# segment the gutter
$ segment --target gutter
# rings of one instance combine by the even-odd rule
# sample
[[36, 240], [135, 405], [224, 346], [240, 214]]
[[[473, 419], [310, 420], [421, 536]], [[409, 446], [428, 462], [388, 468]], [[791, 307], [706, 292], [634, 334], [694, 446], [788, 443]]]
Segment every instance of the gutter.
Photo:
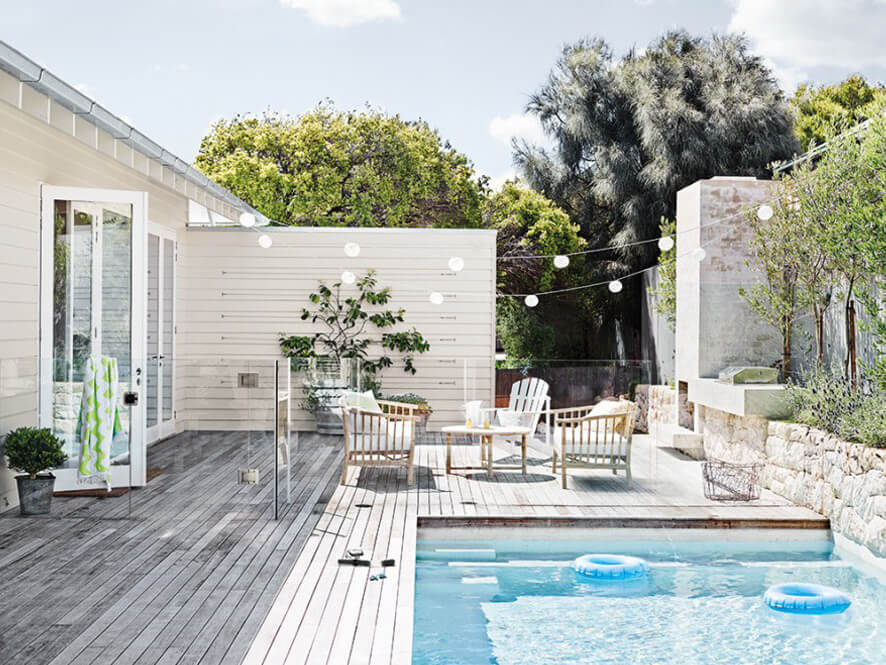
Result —
[[123, 142], [150, 159], [157, 161], [184, 178], [234, 207], [254, 215], [258, 225], [268, 225], [272, 222], [266, 217], [228, 190], [211, 180], [191, 165], [149, 138], [92, 99], [62, 80], [40, 65], [0, 39], [0, 69], [28, 85], [78, 116], [85, 118], [109, 134], [115, 139]]

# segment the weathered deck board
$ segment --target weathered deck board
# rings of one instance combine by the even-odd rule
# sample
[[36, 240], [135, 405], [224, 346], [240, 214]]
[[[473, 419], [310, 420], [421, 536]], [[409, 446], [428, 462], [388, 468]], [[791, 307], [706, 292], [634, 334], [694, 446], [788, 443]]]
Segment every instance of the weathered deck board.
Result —
[[[147, 487], [120, 498], [55, 498], [51, 518], [20, 518], [14, 510], [0, 516], [0, 663], [65, 664], [71, 663], [240, 663], [317, 523], [337, 486], [340, 453], [336, 441], [305, 434], [293, 459], [293, 502], [283, 508], [280, 521], [273, 521], [272, 452], [269, 436], [251, 433], [187, 433], [149, 448], [148, 465], [165, 469]], [[254, 486], [236, 485], [236, 470], [246, 465], [245, 442], [250, 439], [250, 466], [261, 468], [263, 484]]]

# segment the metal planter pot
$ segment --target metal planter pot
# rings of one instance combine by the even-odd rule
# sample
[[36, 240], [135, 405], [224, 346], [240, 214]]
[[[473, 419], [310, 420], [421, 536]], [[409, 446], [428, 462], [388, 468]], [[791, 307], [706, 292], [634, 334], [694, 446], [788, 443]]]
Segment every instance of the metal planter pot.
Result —
[[28, 476], [15, 476], [17, 481], [21, 515], [35, 515], [48, 514], [50, 510], [55, 478], [52, 474], [45, 474], [32, 478]]

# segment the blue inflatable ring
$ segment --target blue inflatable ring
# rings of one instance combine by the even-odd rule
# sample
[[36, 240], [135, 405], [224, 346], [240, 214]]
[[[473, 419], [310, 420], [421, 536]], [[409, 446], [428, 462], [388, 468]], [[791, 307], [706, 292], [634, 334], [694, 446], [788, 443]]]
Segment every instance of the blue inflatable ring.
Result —
[[818, 584], [796, 583], [786, 583], [770, 587], [764, 594], [764, 602], [769, 608], [781, 612], [799, 614], [836, 614], [844, 612], [852, 604], [849, 596], [840, 590]]
[[587, 554], [575, 559], [572, 566], [575, 572], [587, 578], [602, 580], [621, 580], [638, 578], [647, 575], [648, 567], [645, 561], [639, 558], [629, 556], [608, 554]]

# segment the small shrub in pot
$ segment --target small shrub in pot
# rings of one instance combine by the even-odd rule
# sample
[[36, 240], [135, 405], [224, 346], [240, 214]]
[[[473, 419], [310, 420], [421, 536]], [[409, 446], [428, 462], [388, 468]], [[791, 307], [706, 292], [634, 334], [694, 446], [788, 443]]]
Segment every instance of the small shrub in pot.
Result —
[[26, 427], [22, 427], [8, 433], [5, 442], [5, 451], [9, 468], [27, 475], [16, 476], [20, 503], [20, 511], [22, 515], [46, 514], [50, 509], [55, 477], [50, 473], [42, 473], [48, 470], [63, 465], [67, 458], [61, 440], [52, 433], [50, 429]]

